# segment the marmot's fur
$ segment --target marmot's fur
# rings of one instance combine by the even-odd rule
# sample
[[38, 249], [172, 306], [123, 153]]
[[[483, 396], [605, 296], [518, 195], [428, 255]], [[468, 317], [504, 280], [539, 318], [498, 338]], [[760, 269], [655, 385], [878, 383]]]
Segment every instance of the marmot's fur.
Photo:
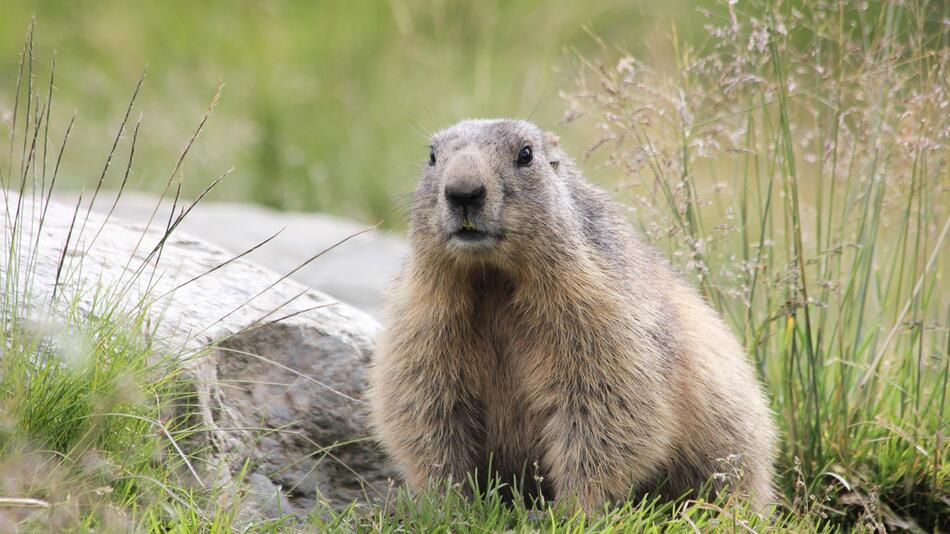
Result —
[[740, 345], [717, 314], [675, 273], [660, 254], [637, 237], [618, 206], [603, 192], [586, 182], [557, 146], [557, 139], [525, 121], [470, 119], [434, 135], [429, 161], [414, 197], [410, 233], [412, 254], [391, 295], [386, 328], [378, 347], [371, 375], [371, 411], [378, 437], [415, 491], [431, 482], [449, 479], [464, 482], [472, 474], [496, 476], [590, 511], [605, 504], [648, 493], [675, 497], [710, 482], [749, 495], [760, 508], [771, 496], [776, 436], [766, 398]]

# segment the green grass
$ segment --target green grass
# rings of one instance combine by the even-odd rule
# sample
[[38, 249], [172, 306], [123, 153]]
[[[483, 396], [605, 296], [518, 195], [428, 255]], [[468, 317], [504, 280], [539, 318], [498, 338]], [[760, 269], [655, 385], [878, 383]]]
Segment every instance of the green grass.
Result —
[[[747, 3], [719, 7], [708, 17], [707, 39], [671, 37], [671, 64], [614, 46], [623, 40], [609, 33], [573, 59], [563, 87], [572, 122], [561, 129], [598, 135], [581, 163], [630, 207], [632, 220], [728, 319], [747, 349], [769, 391], [782, 436], [778, 465], [780, 498], [770, 519], [761, 519], [727, 496], [675, 503], [631, 503], [590, 518], [543, 506], [535, 510], [503, 505], [496, 488], [469, 502], [450, 487], [443, 496], [398, 494], [389, 507], [319, 508], [300, 522], [288, 517], [251, 525], [242, 524], [223, 488], [197, 486], [175, 444], [201, 432], [173, 409], [187, 400], [189, 388], [176, 354], [167, 354], [144, 337], [146, 309], [114, 310], [107, 288], [101, 288], [100, 313], [78, 313], [74, 295], [58, 296], [60, 324], [34, 320], [31, 304], [15, 297], [32, 276], [29, 267], [4, 271], [0, 367], [0, 517], [39, 530], [53, 526], [83, 531], [133, 528], [174, 532], [277, 531], [599, 531], [793, 531], [900, 529], [931, 531], [945, 527], [950, 516], [950, 467], [948, 387], [950, 380], [950, 168], [950, 77], [950, 6], [916, 1], [903, 4], [871, 2], [866, 10], [846, 2], [812, 9], [797, 3]], [[400, 201], [391, 195], [383, 202], [361, 192], [385, 182], [368, 180], [360, 185], [340, 183], [327, 199], [344, 198], [366, 215]], [[45, 158], [19, 165], [25, 132], [17, 130], [4, 171], [5, 185], [30, 188], [33, 165], [46, 167]], [[270, 112], [280, 124], [307, 127], [286, 101]], [[44, 70], [31, 91], [20, 92], [21, 105], [31, 93], [37, 111], [45, 105]], [[368, 94], [365, 120], [391, 121], [393, 116]], [[8, 229], [2, 254], [14, 259], [26, 249]], [[167, 174], [169, 148], [160, 168], [136, 157], [136, 169]], [[396, 63], [373, 80], [404, 83]], [[347, 138], [335, 148], [341, 158], [362, 154]], [[138, 136], [124, 135], [115, 159], [120, 162]], [[207, 129], [196, 151], [224, 142]], [[110, 144], [101, 134], [84, 140], [106, 154]], [[409, 142], [390, 149], [416, 159]], [[408, 113], [424, 108], [410, 97], [403, 106]], [[51, 125], [51, 139], [62, 139], [65, 127]], [[42, 112], [26, 132], [42, 132]]]
[[9, 117], [18, 53], [31, 16], [35, 15], [44, 46], [35, 59], [46, 71], [54, 49], [59, 62], [58, 99], [52, 126], [57, 139], [73, 113], [78, 112], [73, 140], [66, 156], [71, 171], [62, 184], [76, 189], [98, 176], [99, 162], [108, 148], [99, 140], [110, 135], [125, 109], [115, 101], [125, 97], [120, 88], [131, 87], [147, 64], [148, 80], [139, 100], [145, 117], [137, 157], [141, 165], [129, 180], [134, 189], [161, 190], [170, 154], [180, 151], [181, 132], [189, 130], [195, 117], [201, 115], [220, 82], [225, 84], [221, 106], [187, 165], [184, 194], [194, 197], [208, 180], [234, 166], [234, 173], [212, 198], [251, 201], [287, 209], [317, 209], [397, 228], [405, 226], [406, 196], [414, 187], [419, 164], [426, 158], [429, 133], [462, 118], [476, 116], [529, 116], [553, 125], [563, 109], [557, 92], [569, 73], [555, 71], [568, 47], [593, 48], [583, 26], [631, 43], [640, 43], [639, 36], [656, 31], [653, 24], [663, 13], [680, 13], [667, 2], [607, 0], [589, 2], [524, 0], [471, 2], [452, 0], [341, 2], [196, 2], [173, 0], [143, 5], [114, 0], [82, 4], [61, 1], [8, 3], [0, 20], [0, 117]]
[[376, 532], [550, 532], [569, 533], [592, 532], [694, 532], [727, 531], [731, 532], [768, 531], [815, 532], [830, 531], [831, 527], [819, 525], [809, 516], [778, 515], [767, 520], [745, 508], [743, 504], [720, 500], [712, 502], [694, 501], [676, 504], [651, 501], [625, 504], [593, 517], [549, 507], [528, 510], [522, 505], [507, 505], [497, 488], [492, 488], [470, 502], [453, 490], [442, 496], [428, 495], [412, 498], [402, 492], [388, 510], [376, 509], [369, 513], [351, 509], [336, 513], [330, 512], [310, 517], [307, 526], [321, 532], [371, 531]]
[[626, 54], [605, 50], [598, 58], [585, 61], [572, 105], [601, 125], [605, 141], [592, 154], [591, 164], [605, 163], [623, 171], [616, 193], [637, 211], [633, 219], [727, 317], [744, 342], [769, 388], [782, 432], [781, 481], [792, 510], [802, 504], [791, 497], [799, 483], [822, 502], [832, 523], [847, 524], [860, 517], [906, 518], [928, 529], [948, 519], [949, 450], [945, 435], [950, 419], [946, 404], [950, 338], [947, 233], [950, 226], [948, 76], [946, 5], [915, 2], [905, 6], [872, 3], [866, 11], [846, 4], [800, 11], [787, 4], [737, 5], [730, 16], [710, 18], [710, 41], [702, 48], [678, 47], [678, 70], [666, 74]]
[[[4, 182], [4, 218], [0, 267], [0, 414], [0, 532], [128, 532], [143, 529], [162, 531], [181, 527], [183, 532], [230, 532], [236, 516], [236, 506], [221, 498], [223, 487], [207, 487], [197, 478], [201, 470], [200, 430], [190, 412], [195, 389], [184, 373], [184, 364], [202, 352], [169, 350], [152, 344], [156, 325], [148, 312], [149, 296], [131, 308], [120, 307], [125, 286], [82, 286], [77, 283], [79, 270], [90, 269], [74, 250], [81, 233], [87, 246], [92, 233], [77, 205], [70, 234], [72, 251], [80, 260], [67, 259], [66, 244], [55, 242], [41, 231], [47, 214], [43, 206], [56, 180], [54, 157], [46, 158], [44, 150], [25, 150], [23, 164], [0, 169]], [[54, 285], [37, 275], [37, 249], [62, 249]], [[42, 134], [45, 118], [27, 126], [38, 147], [52, 141]], [[23, 99], [33, 101], [41, 94], [30, 87]], [[148, 272], [139, 270], [121, 283], [130, 283]], [[25, 178], [42, 174], [43, 184]], [[186, 456], [184, 441], [193, 441]]]

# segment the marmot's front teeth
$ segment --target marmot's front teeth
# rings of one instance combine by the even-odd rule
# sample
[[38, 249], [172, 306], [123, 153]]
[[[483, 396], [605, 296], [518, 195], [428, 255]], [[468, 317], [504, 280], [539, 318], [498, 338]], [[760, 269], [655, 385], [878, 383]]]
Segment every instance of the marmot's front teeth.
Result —
[[462, 224], [462, 228], [466, 230], [476, 230], [476, 228], [467, 217], [463, 219]]

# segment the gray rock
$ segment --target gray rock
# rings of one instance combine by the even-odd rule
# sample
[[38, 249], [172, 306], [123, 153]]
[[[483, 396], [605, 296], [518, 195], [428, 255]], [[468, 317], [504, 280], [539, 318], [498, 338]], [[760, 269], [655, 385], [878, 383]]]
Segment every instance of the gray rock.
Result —
[[[247, 203], [202, 201], [178, 228], [183, 232], [195, 236], [233, 253], [241, 253], [281, 230], [281, 234], [267, 245], [249, 256], [254, 262], [280, 273], [290, 272], [312, 255], [364, 230], [371, 226], [319, 213], [283, 212]], [[346, 241], [292, 275], [293, 279], [350, 304], [379, 318], [383, 294], [408, 252], [408, 245], [402, 236], [376, 230], [372, 230]], [[115, 215], [130, 222], [145, 223], [160, 205], [154, 221], [167, 222], [172, 203], [167, 199], [159, 205], [158, 198], [148, 193], [125, 192], [115, 209]], [[107, 213], [115, 201], [115, 192], [103, 191], [98, 195], [93, 212]], [[77, 193], [64, 192], [56, 195], [56, 199], [67, 205], [75, 205]]]
[[[320, 494], [333, 505], [370, 501], [386, 493], [392, 474], [379, 450], [369, 438], [362, 397], [366, 382], [365, 373], [379, 325], [370, 315], [242, 259], [228, 263], [233, 254], [176, 231], [166, 239], [160, 255], [148, 256], [163, 238], [164, 220], [160, 229], [90, 214], [80, 211], [66, 250], [56, 305], [50, 305], [60, 257], [69, 235], [74, 206], [51, 203], [35, 252], [34, 280], [30, 291], [40, 313], [60, 314], [64, 296], [79, 298], [80, 309], [89, 314], [96, 305], [94, 288], [127, 286], [130, 291], [113, 297], [120, 307], [130, 310], [147, 303], [156, 343], [184, 357], [182, 362], [195, 379], [198, 412], [207, 440], [191, 446], [211, 445], [204, 477], [230, 484], [248, 460], [250, 468], [245, 478], [244, 511], [252, 516], [272, 516], [280, 512], [307, 513]], [[22, 199], [21, 243], [36, 242], [38, 199]], [[9, 193], [0, 203], [5, 236], [16, 209], [18, 198]], [[0, 260], [0, 274], [12, 272], [5, 253]], [[27, 262], [31, 255], [28, 246], [13, 261]], [[209, 270], [226, 263], [224, 267], [206, 275]], [[304, 255], [319, 251], [311, 247]]]

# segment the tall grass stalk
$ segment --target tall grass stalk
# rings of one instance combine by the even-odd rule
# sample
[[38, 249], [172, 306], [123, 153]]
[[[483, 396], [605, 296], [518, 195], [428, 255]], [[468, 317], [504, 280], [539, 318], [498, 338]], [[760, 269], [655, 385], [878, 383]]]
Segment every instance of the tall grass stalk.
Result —
[[[678, 59], [671, 72], [604, 45], [599, 58], [579, 57], [579, 88], [570, 95], [571, 119], [586, 117], [602, 132], [590, 160], [616, 170], [617, 196], [628, 201], [647, 234], [731, 321], [769, 389], [783, 435], [780, 468], [785, 504], [790, 510], [818, 512], [832, 524], [932, 529], [949, 519], [950, 454], [945, 435], [950, 424], [945, 406], [948, 376], [948, 230], [950, 226], [950, 92], [947, 12], [939, 2], [833, 2], [809, 6], [788, 2], [727, 3], [707, 16], [708, 44], [696, 50], [677, 46]], [[689, 221], [721, 221], [715, 228]]]
[[[55, 59], [50, 60], [48, 86], [38, 87], [32, 25], [29, 27], [19, 66], [9, 140], [9, 163], [0, 173], [4, 219], [0, 268], [0, 441], [0, 531], [132, 531], [147, 525], [209, 531], [229, 530], [235, 516], [234, 508], [214, 506], [221, 488], [206, 488], [192, 457], [179, 444], [200, 430], [184, 408], [192, 402], [193, 389], [183, 377], [183, 361], [198, 355], [153, 345], [155, 326], [148, 311], [152, 298], [147, 290], [130, 308], [122, 286], [83, 286], [80, 282], [85, 257], [106, 225], [87, 229], [93, 202], [83, 205], [84, 194], [70, 210], [72, 223], [63, 243], [53, 243], [43, 229], [50, 209], [63, 209], [50, 204], [75, 117], [69, 121], [62, 140], [51, 139], [49, 122], [54, 101]], [[96, 198], [124, 141], [127, 157], [121, 191], [131, 171], [141, 118], [136, 122], [131, 137], [124, 135], [143, 80], [136, 85], [90, 198]], [[38, 275], [40, 249], [59, 251], [54, 283], [49, 286], [50, 274]], [[130, 277], [121, 283], [132, 284], [143, 275], [142, 269], [129, 269]], [[162, 244], [174, 228], [170, 224]], [[146, 260], [141, 267], [156, 264]]]

